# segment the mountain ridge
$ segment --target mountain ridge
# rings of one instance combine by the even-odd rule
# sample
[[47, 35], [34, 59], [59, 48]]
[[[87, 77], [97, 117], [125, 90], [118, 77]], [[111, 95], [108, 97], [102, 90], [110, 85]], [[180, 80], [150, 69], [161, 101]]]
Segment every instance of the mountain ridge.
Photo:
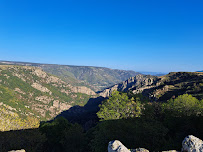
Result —
[[152, 100], [163, 101], [169, 100], [170, 98], [174, 98], [179, 95], [186, 94], [191, 94], [199, 99], [203, 99], [203, 74], [200, 72], [170, 72], [169, 74], [162, 76], [141, 75], [137, 75], [128, 79], [127, 80], [108, 88], [103, 90], [98, 94], [104, 97], [108, 97], [114, 90], [125, 92], [127, 91], [131, 91], [135, 94], [140, 93], [148, 97]]
[[95, 92], [100, 91], [117, 83], [119, 83], [129, 78], [138, 74], [140, 73], [130, 70], [126, 70], [112, 69], [104, 67], [84, 66], [65, 65], [49, 64], [45, 64], [26, 62], [5, 61], [0, 61], [0, 64], [6, 64], [19, 65], [26, 66], [24, 65], [31, 66], [35, 66], [40, 67], [45, 71], [51, 74], [53, 74], [59, 77], [64, 81], [76, 86], [85, 86], [90, 88], [95, 91]]

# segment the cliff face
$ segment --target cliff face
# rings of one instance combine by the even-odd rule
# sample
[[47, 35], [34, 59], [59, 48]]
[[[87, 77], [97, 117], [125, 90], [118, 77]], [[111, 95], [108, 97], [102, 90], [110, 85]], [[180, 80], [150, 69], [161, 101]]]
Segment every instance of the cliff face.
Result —
[[125, 81], [122, 82], [111, 87], [106, 89], [99, 93], [99, 95], [103, 96], [104, 97], [108, 97], [112, 92], [113, 91], [115, 90], [125, 92], [131, 90], [133, 90], [134, 93], [142, 93], [143, 90], [154, 87], [154, 85], [155, 87], [157, 82], [160, 78], [156, 76], [144, 75], [139, 75], [141, 74], [134, 76], [136, 77], [131, 77]]
[[125, 81], [122, 82], [104, 90], [98, 94], [104, 97], [108, 97], [114, 89], [115, 90], [127, 92], [125, 91], [131, 91], [136, 94], [137, 93], [141, 93], [146, 96], [153, 100], [161, 101], [165, 101], [173, 97], [174, 98], [180, 95], [188, 93], [186, 94], [191, 94], [199, 99], [203, 99], [203, 73], [199, 72], [172, 72], [168, 74], [160, 77], [147, 75], [139, 75], [130, 78]]
[[26, 123], [20, 127], [20, 123], [26, 122], [30, 120], [36, 121], [43, 120], [48, 120], [54, 117], [63, 111], [68, 109], [74, 105], [83, 105], [87, 102], [90, 97], [95, 97], [96, 93], [90, 89], [83, 86], [81, 88], [80, 86], [76, 87], [69, 84], [63, 81], [57, 77], [46, 73], [39, 68], [26, 66], [15, 66], [1, 65], [0, 68], [0, 118], [1, 116], [0, 124], [5, 127], [0, 127], [0, 130], [8, 129], [12, 129], [16, 126], [18, 129], [23, 128]]

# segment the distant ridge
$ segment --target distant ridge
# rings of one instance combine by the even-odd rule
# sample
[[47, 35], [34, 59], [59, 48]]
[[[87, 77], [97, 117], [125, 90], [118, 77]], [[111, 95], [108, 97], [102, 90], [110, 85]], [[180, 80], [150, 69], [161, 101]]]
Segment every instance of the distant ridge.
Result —
[[139, 72], [142, 74], [147, 75], [158, 76], [162, 76], [167, 74], [169, 73], [163, 72]]
[[1, 59], [0, 64], [9, 65], [10, 65], [33, 66], [42, 68], [44, 71], [57, 76], [61, 78], [62, 80], [75, 86], [85, 86], [95, 91], [100, 91], [113, 85], [121, 82], [131, 77], [133, 77], [139, 73], [134, 71], [126, 70], [112, 69], [103, 67], [85, 66], [65, 65], [53, 64], [49, 64], [33, 63], [29, 62], [9, 61], [2, 61]]

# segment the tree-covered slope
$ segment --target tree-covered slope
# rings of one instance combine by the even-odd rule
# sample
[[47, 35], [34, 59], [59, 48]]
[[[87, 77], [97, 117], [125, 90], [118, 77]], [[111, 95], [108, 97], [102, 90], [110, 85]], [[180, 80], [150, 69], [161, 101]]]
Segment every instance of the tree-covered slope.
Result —
[[58, 76], [63, 80], [76, 86], [81, 86], [81, 85], [89, 87], [95, 91], [100, 91], [115, 84], [119, 83], [129, 78], [129, 77], [133, 77], [138, 74], [137, 72], [133, 71], [119, 70], [100, 67], [84, 66], [74, 66], [66, 65], [46, 64], [32, 63], [20, 62], [0, 61], [0, 65], [1, 64], [24, 65], [41, 67], [43, 70], [47, 72]]
[[77, 87], [71, 85], [63, 81], [57, 77], [49, 74], [36, 67], [22, 66], [4, 65], [0, 65], [0, 126], [0, 130], [4, 130], [17, 129], [29, 127], [36, 126], [40, 120], [48, 120], [54, 117], [61, 112], [68, 109], [74, 105], [84, 105], [88, 100], [92, 96], [96, 96], [95, 92], [88, 88], [79, 86]]

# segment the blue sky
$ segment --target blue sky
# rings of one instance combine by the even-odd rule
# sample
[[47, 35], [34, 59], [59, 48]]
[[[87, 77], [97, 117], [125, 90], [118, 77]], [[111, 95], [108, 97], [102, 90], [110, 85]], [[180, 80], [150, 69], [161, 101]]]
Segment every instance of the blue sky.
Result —
[[0, 0], [0, 60], [24, 61], [42, 63], [49, 63], [73, 65], [79, 65], [98, 66], [139, 71], [167, 72], [172, 71], [192, 71], [203, 70], [203, 0], [105, 0], [19, 0]]

